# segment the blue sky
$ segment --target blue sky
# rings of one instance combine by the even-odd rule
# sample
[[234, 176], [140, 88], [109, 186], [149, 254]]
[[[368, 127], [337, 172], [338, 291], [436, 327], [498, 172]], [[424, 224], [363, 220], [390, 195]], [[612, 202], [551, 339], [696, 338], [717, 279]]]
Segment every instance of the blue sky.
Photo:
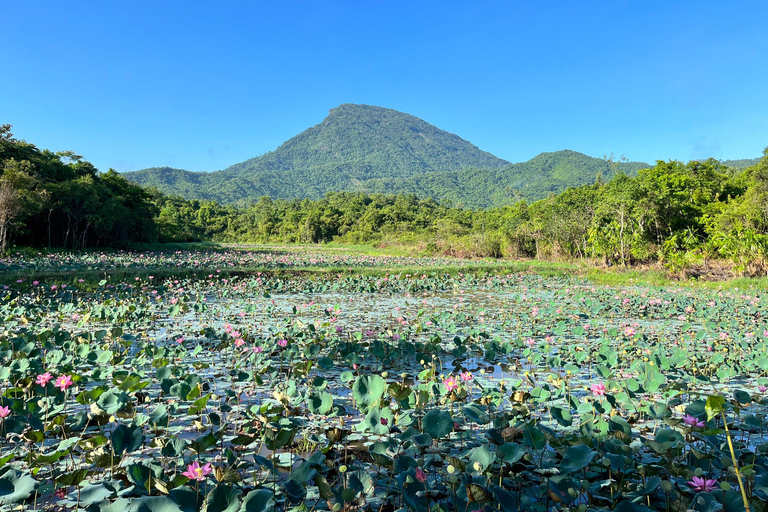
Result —
[[342, 103], [365, 103], [406, 111], [468, 140], [484, 150], [511, 161], [524, 161], [543, 151], [570, 149], [599, 157], [610, 153], [636, 160], [757, 157], [768, 144], [768, 32], [764, 28], [768, 2], [660, 1], [401, 2], [397, 1], [232, 2], [110, 1], [37, 2], [4, 0], [0, 20], [5, 49], [0, 55], [0, 123], [12, 123], [15, 136], [52, 150], [74, 150], [103, 170], [127, 171], [164, 165], [196, 171], [218, 170], [273, 149], [288, 138], [321, 121], [330, 109]]

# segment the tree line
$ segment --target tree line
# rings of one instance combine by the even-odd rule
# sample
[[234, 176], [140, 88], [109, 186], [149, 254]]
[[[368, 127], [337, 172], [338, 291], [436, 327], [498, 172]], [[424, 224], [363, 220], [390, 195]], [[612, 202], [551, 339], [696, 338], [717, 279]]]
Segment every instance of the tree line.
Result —
[[333, 192], [318, 200], [274, 200], [264, 196], [248, 207], [223, 206], [209, 201], [188, 201], [155, 193], [161, 235], [170, 240], [212, 240], [250, 242], [314, 243], [323, 242], [370, 243], [374, 242], [414, 244], [429, 252], [467, 256], [522, 257], [558, 260], [596, 258], [607, 264], [625, 265], [660, 261], [676, 272], [719, 259], [729, 260], [743, 273], [758, 274], [768, 270], [768, 149], [759, 163], [742, 171], [713, 160], [687, 162], [661, 161], [632, 177], [619, 173], [611, 181], [576, 187], [530, 204], [522, 200], [510, 206], [485, 210], [453, 207], [409, 194], [393, 195], [352, 192]]
[[457, 207], [409, 194], [387, 194], [356, 192], [332, 192], [317, 200], [293, 200], [262, 198], [247, 206], [221, 205], [212, 201], [187, 200], [133, 184], [114, 171], [99, 173], [94, 166], [71, 152], [54, 153], [13, 138], [8, 125], [0, 126], [0, 249], [10, 244], [76, 249], [105, 246], [128, 247], [138, 243], [211, 241], [274, 243], [320, 243], [324, 242], [402, 244], [415, 246], [426, 252], [467, 256], [555, 259], [598, 259], [607, 264], [626, 265], [658, 261], [679, 272], [719, 259], [729, 260], [741, 273], [758, 274], [768, 271], [768, 147], [757, 164], [742, 170], [713, 160], [687, 162], [661, 161], [631, 177], [618, 172], [612, 180], [573, 188], [530, 204], [524, 201], [494, 209], [472, 209]]
[[41, 247], [63, 247], [73, 249], [100, 246], [126, 247], [132, 243], [155, 239], [158, 235], [156, 219], [158, 211], [150, 193], [141, 187], [126, 180], [113, 170], [101, 174], [93, 165], [71, 151], [55, 152], [39, 149], [32, 144], [13, 138], [10, 125], [0, 125], [0, 253], [11, 243]]

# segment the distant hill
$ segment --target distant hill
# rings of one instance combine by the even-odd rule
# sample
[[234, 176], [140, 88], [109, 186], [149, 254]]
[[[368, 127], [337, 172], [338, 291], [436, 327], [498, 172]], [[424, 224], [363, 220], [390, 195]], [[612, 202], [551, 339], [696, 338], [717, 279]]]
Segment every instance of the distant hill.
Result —
[[486, 168], [500, 168], [510, 163], [481, 150], [458, 136], [442, 130], [414, 116], [375, 106], [344, 104], [331, 110], [323, 121], [285, 142], [273, 151], [214, 173], [196, 173], [163, 167], [147, 169], [125, 174], [126, 178], [146, 186], [155, 186], [162, 191], [192, 198], [215, 199], [226, 203], [246, 199], [256, 199], [263, 195], [284, 198], [318, 198], [328, 191], [352, 189], [356, 182], [377, 178], [402, 178], [424, 173], [454, 170], [471, 167]]
[[414, 193], [421, 197], [430, 197], [450, 201], [455, 205], [485, 208], [508, 204], [520, 199], [533, 201], [547, 197], [551, 193], [559, 193], [569, 187], [594, 183], [598, 178], [607, 182], [619, 172], [635, 176], [639, 170], [651, 166], [642, 162], [619, 162], [612, 166], [605, 160], [592, 157], [570, 150], [543, 153], [526, 162], [511, 164], [500, 169], [472, 169], [424, 174], [408, 178], [376, 179], [360, 184], [355, 190], [388, 193]]
[[743, 170], [753, 166], [760, 162], [761, 158], [755, 158], [753, 159], [745, 159], [727, 160], [723, 160], [722, 163], [727, 166], [739, 170]]
[[[197, 173], [166, 167], [156, 167], [123, 174], [129, 180], [190, 199], [210, 199], [223, 203], [252, 202], [263, 196], [278, 198], [319, 198], [329, 191], [356, 190], [389, 193], [411, 193], [473, 207], [489, 207], [512, 203], [516, 198], [535, 200], [570, 187], [594, 182], [596, 178], [610, 179], [615, 171], [603, 160], [570, 151], [544, 153], [527, 162], [512, 164], [480, 149], [457, 135], [444, 131], [414, 116], [389, 109], [365, 105], [344, 104], [331, 110], [323, 121], [287, 141], [275, 150], [217, 172]], [[617, 168], [629, 174], [650, 165], [643, 163], [620, 163]]]

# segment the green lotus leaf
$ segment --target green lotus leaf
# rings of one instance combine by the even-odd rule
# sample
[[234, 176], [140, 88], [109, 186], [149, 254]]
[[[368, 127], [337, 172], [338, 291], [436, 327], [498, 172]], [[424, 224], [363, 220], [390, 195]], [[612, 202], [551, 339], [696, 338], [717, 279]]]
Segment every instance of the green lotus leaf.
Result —
[[469, 472], [482, 474], [496, 461], [496, 453], [489, 450], [489, 449], [485, 444], [472, 449], [469, 453], [469, 459], [470, 463], [468, 466]]
[[569, 447], [564, 454], [560, 466], [561, 472], [566, 474], [576, 472], [588, 466], [594, 459], [597, 454], [598, 453], [585, 444], [581, 444]]
[[86, 508], [92, 505], [98, 505], [107, 502], [110, 498], [114, 497], [116, 493], [115, 489], [102, 482], [97, 483], [90, 483], [79, 490], [76, 490], [68, 494], [65, 501], [60, 504], [68, 507], [72, 507], [79, 502], [80, 506]]
[[128, 401], [128, 398], [126, 393], [114, 388], [110, 388], [99, 396], [96, 402], [98, 406], [108, 414], [113, 415], [125, 407]]
[[0, 505], [10, 505], [23, 502], [33, 494], [39, 484], [31, 474], [14, 469], [9, 469], [0, 476]]
[[235, 512], [239, 510], [241, 505], [240, 496], [238, 489], [227, 484], [220, 483], [208, 494], [206, 512]]
[[307, 401], [307, 408], [313, 413], [323, 415], [331, 411], [333, 406], [333, 398], [331, 394], [327, 392], [321, 392], [319, 393], [311, 393]]
[[524, 447], [518, 443], [506, 442], [497, 448], [496, 456], [508, 463], [513, 464], [522, 458], [526, 454]]
[[422, 422], [423, 431], [434, 439], [440, 439], [448, 435], [454, 429], [453, 418], [449, 412], [435, 409], [432, 409], [423, 417]]
[[274, 494], [270, 491], [266, 489], [257, 489], [249, 492], [244, 498], [239, 512], [273, 512], [275, 505]]
[[387, 387], [386, 381], [381, 377], [377, 375], [361, 375], [355, 381], [352, 388], [352, 395], [359, 410], [363, 413], [367, 413], [369, 408], [374, 405], [378, 404], [386, 391]]
[[145, 437], [141, 427], [137, 426], [133, 426], [129, 427], [123, 424], [121, 424], [114, 430], [110, 439], [115, 455], [121, 455], [124, 453], [130, 453], [140, 448], [143, 444]]

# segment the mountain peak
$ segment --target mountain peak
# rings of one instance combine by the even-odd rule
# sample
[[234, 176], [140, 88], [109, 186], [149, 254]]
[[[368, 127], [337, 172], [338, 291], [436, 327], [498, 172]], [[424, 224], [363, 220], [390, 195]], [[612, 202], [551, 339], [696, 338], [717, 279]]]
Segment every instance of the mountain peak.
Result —
[[231, 175], [254, 177], [261, 174], [276, 171], [292, 172], [320, 168], [334, 171], [339, 177], [333, 181], [346, 180], [346, 184], [356, 181], [378, 178], [406, 177], [427, 172], [455, 170], [468, 167], [499, 168], [509, 163], [479, 149], [469, 142], [454, 134], [442, 130], [417, 117], [391, 109], [369, 105], [343, 104], [330, 110], [329, 115], [318, 124], [293, 137], [271, 152], [230, 167], [221, 172]]
[[465, 200], [467, 205], [487, 206], [509, 203], [511, 190], [528, 199], [538, 199], [550, 192], [594, 181], [596, 174], [610, 174], [605, 162], [571, 151], [544, 153], [526, 163], [512, 164], [480, 149], [455, 134], [447, 132], [415, 116], [392, 109], [370, 105], [345, 103], [331, 109], [322, 121], [286, 141], [275, 150], [217, 172], [199, 174], [173, 169], [153, 168], [126, 174], [127, 178], [144, 185], [157, 186], [162, 192], [179, 194], [187, 198], [215, 200], [224, 203], [256, 201], [260, 196], [288, 199], [318, 198], [331, 191], [358, 190], [374, 192], [413, 192], [438, 199]]

